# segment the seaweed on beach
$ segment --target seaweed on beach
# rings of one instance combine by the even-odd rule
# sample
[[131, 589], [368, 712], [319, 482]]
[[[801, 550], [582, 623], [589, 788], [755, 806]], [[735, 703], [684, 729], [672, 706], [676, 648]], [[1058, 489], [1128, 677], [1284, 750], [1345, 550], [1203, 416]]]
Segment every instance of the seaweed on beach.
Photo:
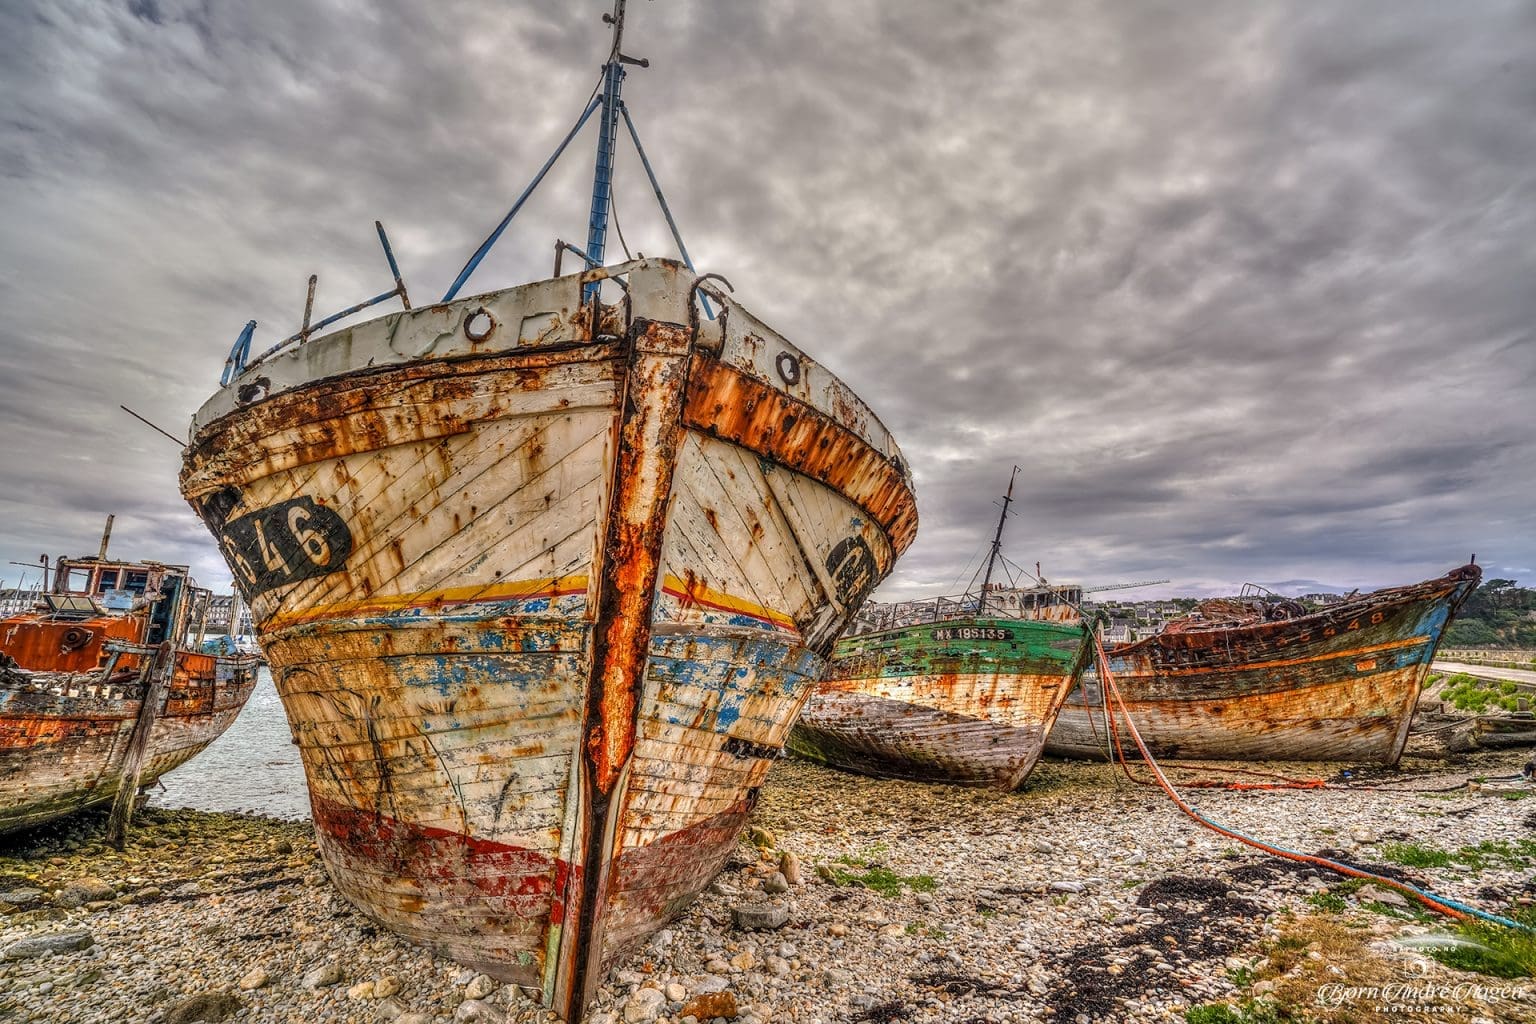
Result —
[[1166, 876], [1149, 882], [1138, 896], [1136, 902], [1139, 907], [1150, 907], [1162, 902], [1177, 901], [1197, 901], [1210, 902], [1224, 898], [1232, 891], [1229, 883], [1216, 878], [1198, 878], [1178, 876]]
[[[1050, 958], [1059, 973], [1044, 1000], [1051, 1006], [1045, 1018], [1048, 1024], [1070, 1024], [1083, 1014], [1094, 1020], [1118, 1020], [1125, 1016], [1125, 1001], [1148, 991], [1150, 978], [1168, 977], [1172, 972], [1157, 969], [1159, 962], [1178, 965], [1228, 956], [1259, 934], [1265, 911], [1251, 900], [1233, 895], [1229, 879], [1169, 875], [1151, 881], [1139, 894], [1136, 905], [1156, 911], [1160, 919], [1130, 931], [1076, 945]], [[1149, 947], [1163, 952], [1161, 957], [1145, 951]], [[1124, 963], [1116, 964], [1112, 959], [1117, 955]]]
[[910, 1019], [913, 1012], [907, 1002], [899, 1000], [893, 1000], [873, 1006], [854, 1015], [850, 1020], [856, 1024], [889, 1024]]
[[[1424, 877], [1400, 865], [1352, 861], [1347, 853], [1336, 849], [1325, 848], [1315, 852], [1312, 856], [1333, 861], [1350, 868], [1424, 888], [1430, 884]], [[1339, 874], [1329, 869], [1322, 869], [1332, 874]]]
[[1324, 869], [1313, 865], [1287, 860], [1270, 859], [1242, 864], [1225, 873], [1224, 877], [1234, 884], [1241, 884], [1254, 882], [1270, 883], [1285, 875], [1294, 875], [1303, 877], [1320, 875]]
[[943, 992], [957, 1000], [975, 996], [1011, 1002], [1031, 998], [1027, 990], [1008, 987], [999, 983], [963, 974], [942, 971], [909, 976], [909, 980], [919, 987]]

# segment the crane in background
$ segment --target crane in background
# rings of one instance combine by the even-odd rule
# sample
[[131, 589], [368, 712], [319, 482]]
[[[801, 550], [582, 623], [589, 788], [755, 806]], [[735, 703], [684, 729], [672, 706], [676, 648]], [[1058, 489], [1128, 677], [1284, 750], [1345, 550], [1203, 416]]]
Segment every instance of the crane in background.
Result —
[[1082, 588], [1085, 594], [1114, 590], [1129, 589], [1172, 582], [1167, 579], [1116, 583]]

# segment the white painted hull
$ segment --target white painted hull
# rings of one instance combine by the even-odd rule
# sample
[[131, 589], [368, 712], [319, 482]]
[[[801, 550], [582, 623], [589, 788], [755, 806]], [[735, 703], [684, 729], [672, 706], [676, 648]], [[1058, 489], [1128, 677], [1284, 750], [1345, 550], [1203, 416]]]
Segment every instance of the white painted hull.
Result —
[[[305, 763], [323, 856], [337, 886], [389, 927], [508, 980], [539, 988], [562, 1014], [577, 1016], [601, 969], [683, 906], [720, 867], [835, 637], [916, 530], [911, 495], [895, 446], [866, 408], [833, 377], [734, 305], [725, 320], [689, 330], [690, 282], [676, 265], [652, 260], [611, 271], [628, 273], [629, 321], [601, 320], [628, 341], [591, 339], [575, 276], [371, 322], [247, 371], [229, 391], [266, 379], [248, 410], [222, 392], [202, 412], [182, 484], [241, 576]], [[481, 307], [508, 329], [503, 350], [467, 340], [461, 325]]]

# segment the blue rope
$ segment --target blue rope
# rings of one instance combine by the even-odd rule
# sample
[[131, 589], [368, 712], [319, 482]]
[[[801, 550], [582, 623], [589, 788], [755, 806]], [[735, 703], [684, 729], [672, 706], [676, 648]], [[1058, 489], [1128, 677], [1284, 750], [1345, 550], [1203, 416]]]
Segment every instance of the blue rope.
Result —
[[1237, 830], [1213, 821], [1197, 809], [1190, 807], [1191, 811], [1196, 820], [1213, 828], [1260, 847], [1269, 849], [1327, 867], [1341, 874], [1358, 876], [1390, 883], [1390, 888], [1404, 888], [1423, 899], [1443, 905], [1472, 916], [1516, 930], [1536, 933], [1536, 928], [1505, 917], [1493, 914], [1405, 882], [1326, 858], [1303, 853], [1258, 840]]

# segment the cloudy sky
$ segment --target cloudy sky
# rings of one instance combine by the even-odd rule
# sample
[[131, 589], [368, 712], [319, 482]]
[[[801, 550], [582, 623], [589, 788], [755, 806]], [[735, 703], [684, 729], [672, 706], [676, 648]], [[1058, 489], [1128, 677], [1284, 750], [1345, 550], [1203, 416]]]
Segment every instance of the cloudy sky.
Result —
[[[897, 598], [963, 588], [989, 538], [1011, 466], [1022, 467], [1005, 552], [1058, 578], [1096, 583], [1169, 577], [1174, 583], [1133, 594], [1228, 592], [1246, 579], [1299, 590], [1382, 586], [1434, 576], [1476, 554], [1492, 574], [1536, 582], [1536, 6], [1526, 2], [1007, 2], [887, 0], [632, 0], [625, 50], [652, 62], [628, 76], [625, 95], [697, 265], [730, 278], [741, 301], [844, 377], [894, 430], [918, 476], [921, 535], [881, 594]], [[250, 317], [261, 348], [297, 330], [307, 274], [320, 273], [318, 311], [327, 313], [389, 288], [371, 221], [385, 221], [416, 299], [436, 299], [581, 111], [606, 53], [605, 0], [226, 0], [0, 0], [0, 562], [93, 551], [104, 515], [115, 512], [114, 553], [191, 563], [203, 582], [225, 587], [229, 573], [176, 489], [178, 447], [118, 410], [122, 402], [179, 435], [214, 386], [231, 341]], [[547, 276], [553, 238], [583, 239], [594, 141], [590, 126], [471, 282], [470, 292]], [[631, 250], [667, 254], [672, 247], [632, 152], [620, 154], [619, 223]], [[28, 569], [0, 566], [8, 586]]]

